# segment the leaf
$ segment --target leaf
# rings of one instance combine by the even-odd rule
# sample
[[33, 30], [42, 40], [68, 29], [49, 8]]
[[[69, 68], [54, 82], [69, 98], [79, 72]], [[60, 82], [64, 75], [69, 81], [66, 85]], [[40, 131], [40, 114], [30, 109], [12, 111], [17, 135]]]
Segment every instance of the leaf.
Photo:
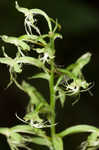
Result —
[[29, 77], [29, 79], [33, 79], [40, 78], [45, 79], [49, 81], [50, 77], [48, 73], [39, 73], [31, 77]]
[[23, 136], [18, 133], [14, 132], [10, 132], [10, 136], [8, 136], [8, 138], [11, 143], [12, 144], [16, 144], [14, 145], [19, 146], [25, 142], [23, 138]]
[[[29, 95], [30, 99], [28, 104], [27, 109], [28, 114], [24, 116], [26, 117], [23, 119], [27, 120], [25, 121], [33, 119], [35, 121], [42, 122], [42, 121], [39, 116], [39, 114], [43, 114], [43, 116], [46, 116], [49, 121], [50, 119], [49, 120], [51, 113], [51, 109], [49, 105], [43, 96], [38, 92], [36, 88], [27, 83], [28, 82], [23, 81], [22, 83], [22, 87], [24, 91], [25, 92]], [[34, 107], [33, 108], [34, 104], [36, 106], [35, 109], [33, 109]]]
[[0, 127], [0, 134], [7, 136], [10, 134], [10, 129], [8, 128], [4, 128]]
[[22, 148], [26, 148], [28, 150], [32, 150], [25, 144], [28, 142], [29, 142], [27, 137], [25, 137], [19, 133], [15, 132], [15, 129], [14, 132], [9, 128], [10, 129], [4, 128], [0, 128], [0, 132], [1, 130], [0, 134], [2, 134], [6, 136], [8, 144], [9, 144], [10, 148], [14, 150], [14, 149], [17, 150], [20, 148], [18, 147]]
[[19, 45], [22, 50], [25, 51], [30, 51], [30, 46], [26, 43], [23, 41], [19, 41]]
[[34, 35], [28, 35], [26, 34], [21, 36], [17, 39], [24, 41], [27, 41], [35, 44], [42, 45], [43, 46], [47, 44], [46, 41], [45, 41], [43, 36], [45, 35], [42, 36], [41, 34], [40, 36]]
[[[45, 145], [46, 146], [51, 147], [51, 143], [49, 139], [50, 138], [46, 136], [45, 132], [40, 129], [37, 129], [32, 127], [28, 125], [19, 125], [9, 128], [0, 128], [0, 134], [2, 134], [6, 136], [8, 144], [9, 144], [10, 148], [17, 150], [19, 150], [19, 146], [20, 148], [24, 148], [28, 150], [33, 150], [27, 146], [29, 145], [27, 144], [32, 143], [36, 143], [41, 145]], [[41, 136], [36, 138], [34, 137], [33, 139], [32, 135]], [[31, 134], [31, 136], [29, 135], [26, 134]], [[25, 134], [25, 135], [23, 134], [24, 132]]]
[[99, 132], [93, 132], [95, 133], [91, 133], [88, 137], [86, 141], [82, 142], [80, 146], [81, 150], [97, 150], [99, 147], [99, 137], [98, 139], [99, 135]]
[[12, 68], [13, 68], [15, 72], [20, 73], [22, 72], [22, 70], [20, 66], [20, 65], [15, 61], [16, 60], [9, 57], [8, 57], [4, 58], [6, 57], [2, 58], [0, 56], [0, 63], [8, 65]]
[[71, 72], [72, 72], [73, 75], [77, 77], [78, 75], [83, 74], [81, 72], [84, 66], [89, 63], [89, 62], [91, 58], [91, 53], [88, 52], [84, 54], [79, 58], [77, 60], [74, 64], [69, 65], [66, 69], [67, 70]]
[[37, 67], [42, 68], [44, 66], [42, 62], [38, 59], [26, 56], [22, 57], [16, 58], [16, 62], [19, 63], [28, 64], [33, 65]]
[[64, 104], [66, 97], [65, 91], [58, 87], [58, 97], [60, 100], [62, 108], [64, 105]]
[[19, 64], [25, 63], [23, 64], [28, 64], [33, 65], [40, 68], [43, 67], [43, 63], [38, 59], [26, 56], [22, 57], [17, 57], [14, 59], [13, 59], [9, 57], [0, 57], [0, 63], [8, 65], [12, 68], [13, 68], [15, 72], [20, 73], [22, 72], [21, 65]]
[[[39, 104], [43, 99], [44, 102], [44, 99], [39, 92], [37, 91], [35, 87], [34, 87], [28, 83], [24, 81], [22, 82], [22, 86], [24, 90], [24, 92], [25, 92], [29, 95], [31, 103], [33, 104], [37, 104], [35, 105]], [[39, 98], [38, 93], [39, 93], [40, 97], [42, 97], [42, 99]]]
[[82, 68], [87, 64], [88, 64], [91, 58], [91, 54], [92, 53], [88, 52], [84, 54], [79, 58], [77, 59], [76, 63], [79, 64], [80, 64], [80, 68]]
[[9, 129], [13, 132], [24, 133], [26, 133], [34, 135], [35, 133], [34, 129], [32, 129], [34, 128], [29, 125], [17, 125]]
[[99, 138], [99, 132], [94, 132], [96, 133], [92, 133], [89, 135], [87, 140], [89, 148], [90, 147], [97, 148], [97, 145], [99, 149], [99, 141], [98, 136]]
[[15, 126], [10, 128], [9, 130], [11, 130], [11, 132], [21, 133], [25, 133], [33, 135], [37, 135], [41, 137], [45, 137], [46, 135], [44, 131], [41, 129], [31, 127], [33, 126], [27, 125], [17, 125]]
[[62, 138], [58, 136], [54, 136], [53, 138], [53, 142], [54, 148], [56, 150], [63, 150], [63, 143]]
[[89, 132], [99, 132], [99, 129], [93, 126], [89, 125], [78, 125], [68, 128], [65, 130], [59, 133], [58, 132], [58, 136], [62, 137], [66, 136], [70, 134], [80, 133]]
[[57, 71], [63, 74], [64, 75], [65, 75], [70, 78], [72, 79], [76, 77], [67, 69], [69, 68], [60, 69], [62, 68], [57, 68]]
[[75, 64], [75, 66], [72, 71], [72, 73], [76, 75], [77, 76], [86, 64], [88, 64], [91, 58], [91, 53], [88, 52], [83, 55], [78, 59], [77, 60]]
[[36, 144], [41, 145], [48, 146], [51, 150], [52, 148], [52, 144], [50, 140], [49, 141], [48, 137], [43, 138], [39, 137], [33, 137], [35, 138], [31, 138], [32, 142]]
[[21, 48], [22, 50], [26, 51], [30, 51], [30, 46], [28, 44], [21, 40], [16, 37], [6, 36], [8, 35], [4, 35], [0, 36], [4, 42], [9, 43]]
[[25, 92], [29, 95], [30, 99], [30, 103], [32, 104], [36, 104], [37, 105], [41, 103], [42, 103], [42, 105], [46, 106], [44, 107], [49, 107], [48, 103], [47, 102], [43, 96], [42, 96], [40, 92], [37, 91], [37, 89], [28, 83], [24, 81], [22, 83], [22, 88], [24, 89], [24, 93]]
[[70, 77], [70, 78], [75, 79], [78, 77], [76, 76], [83, 74], [81, 72], [84, 66], [90, 61], [91, 57], [91, 53], [88, 52], [83, 55], [78, 59], [77, 60], [75, 63], [70, 65], [64, 69], [58, 68], [57, 67], [57, 71], [58, 71], [65, 74]]

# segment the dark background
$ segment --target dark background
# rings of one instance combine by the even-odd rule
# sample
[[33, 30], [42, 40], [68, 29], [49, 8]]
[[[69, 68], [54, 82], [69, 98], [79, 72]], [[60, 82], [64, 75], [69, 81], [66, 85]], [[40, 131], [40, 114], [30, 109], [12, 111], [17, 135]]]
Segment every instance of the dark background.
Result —
[[[73, 125], [82, 124], [87, 124], [94, 125], [99, 128], [99, 112], [98, 89], [99, 81], [98, 79], [99, 53], [98, 49], [99, 45], [99, 5], [97, 1], [87, 0], [60, 0], [62, 1], [56, 0], [19, 0], [18, 2], [20, 6], [23, 6], [29, 8], [39, 8], [45, 11], [48, 15], [54, 19], [58, 19], [59, 23], [63, 26], [61, 32], [63, 36], [63, 40], [56, 40], [56, 64], [66, 66], [72, 63], [79, 57], [83, 54], [88, 51], [92, 53], [92, 59], [90, 63], [86, 66], [84, 70], [84, 74], [86, 78], [89, 82], [95, 82], [95, 86], [91, 90], [94, 96], [90, 96], [88, 92], [81, 94], [81, 98], [79, 102], [72, 107], [71, 100], [67, 99], [63, 110], [57, 109], [58, 122], [61, 122], [57, 126], [57, 131], [64, 129]], [[4, 65], [0, 65], [0, 126], [5, 127], [10, 127], [14, 125], [19, 123], [15, 116], [15, 111], [22, 115], [24, 112], [28, 97], [20, 91], [13, 85], [9, 89], [5, 90], [4, 89], [9, 81], [9, 75], [8, 68]], [[0, 0], [0, 35], [4, 34], [12, 36], [19, 36], [25, 33], [23, 23], [24, 19], [23, 14], [19, 13], [15, 8], [14, 0]], [[69, 136], [64, 138], [64, 149], [77, 150], [77, 146], [79, 145], [81, 141], [85, 139], [86, 135], [81, 134], [79, 135], [75, 135]], [[5, 143], [5, 139], [1, 135], [0, 144], [0, 149], [8, 150], [8, 146]], [[45, 86], [42, 87], [42, 81], [38, 81], [36, 84], [46, 96]], [[7, 48], [10, 56], [14, 54], [15, 47], [10, 46]], [[41, 25], [42, 30], [46, 30], [46, 27], [43, 25]], [[4, 44], [0, 41], [0, 48]], [[28, 74], [30, 70], [27, 67], [26, 70], [28, 69]]]

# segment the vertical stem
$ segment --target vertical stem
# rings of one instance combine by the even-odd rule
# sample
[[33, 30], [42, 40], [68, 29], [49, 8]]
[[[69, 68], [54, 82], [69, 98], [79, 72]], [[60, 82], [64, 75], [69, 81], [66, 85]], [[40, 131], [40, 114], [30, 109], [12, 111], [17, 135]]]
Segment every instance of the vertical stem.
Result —
[[[54, 68], [55, 70], [54, 65], [54, 59], [52, 59], [51, 62], [51, 74], [49, 83], [50, 93], [50, 105], [52, 113], [51, 118], [51, 125], [52, 123], [51, 130], [51, 134], [53, 146], [54, 150], [55, 150], [54, 142], [55, 132], [55, 125], [54, 127], [55, 121], [55, 97], [54, 82]], [[54, 41], [52, 37], [50, 40], [50, 47], [53, 51], [54, 49]]]
[[[53, 124], [55, 124], [55, 98], [54, 85], [54, 66], [52, 61], [51, 64], [51, 75], [49, 84], [50, 88], [50, 106], [52, 111], [51, 122]], [[55, 134], [55, 126], [52, 125], [51, 128], [51, 136], [53, 137]]]

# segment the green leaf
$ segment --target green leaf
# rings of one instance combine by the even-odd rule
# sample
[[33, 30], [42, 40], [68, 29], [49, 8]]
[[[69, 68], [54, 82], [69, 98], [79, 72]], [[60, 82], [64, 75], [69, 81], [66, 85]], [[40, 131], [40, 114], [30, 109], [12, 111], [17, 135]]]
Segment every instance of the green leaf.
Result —
[[4, 128], [0, 127], [0, 134], [7, 136], [9, 136], [10, 132], [10, 129], [8, 128]]
[[19, 133], [14, 130], [14, 132], [11, 128], [7, 129], [9, 128], [0, 128], [0, 134], [2, 134], [6, 136], [7, 140], [7, 141], [9, 145], [12, 150], [17, 150], [20, 148], [18, 147], [24, 148], [28, 150], [32, 150], [26, 145], [26, 142], [30, 142], [28, 141], [28, 137], [25, 136], [25, 137]]
[[9, 132], [23, 133], [31, 134], [32, 135], [36, 135], [41, 137], [45, 137], [46, 135], [44, 131], [42, 129], [38, 128], [33, 128], [32, 126], [28, 125], [17, 125], [15, 126], [10, 128], [9, 130], [12, 130]]
[[37, 67], [42, 68], [44, 66], [42, 62], [38, 59], [26, 56], [22, 57], [16, 58], [16, 62], [19, 63], [28, 64], [33, 65]]
[[57, 99], [58, 98], [59, 98], [61, 103], [61, 105], [63, 108], [66, 97], [66, 95], [65, 91], [58, 87], [57, 89], [58, 93]]
[[98, 139], [99, 135], [99, 132], [93, 132], [95, 133], [91, 133], [88, 137], [86, 141], [82, 142], [80, 146], [81, 148], [81, 150], [97, 150], [99, 147], [99, 137]]
[[[57, 70], [58, 72], [64, 74], [61, 76], [65, 75], [69, 78], [74, 79], [76, 77], [71, 73], [73, 72], [71, 72], [66, 68], [62, 69], [64, 68], [60, 69], [62, 68], [57, 68]], [[61, 81], [61, 78], [60, 79]]]
[[75, 64], [75, 68], [74, 66], [72, 73], [76, 75], [76, 77], [86, 64], [88, 64], [91, 58], [91, 53], [88, 52], [83, 55], [78, 59], [77, 60]]
[[22, 87], [24, 91], [25, 92], [29, 95], [30, 99], [28, 106], [29, 104], [31, 108], [31, 106], [34, 107], [32, 106], [33, 104], [37, 105], [41, 104], [43, 109], [46, 110], [43, 108], [47, 108], [48, 112], [50, 108], [50, 107], [46, 100], [45, 99], [41, 94], [41, 93], [37, 91], [37, 89], [28, 83], [24, 81], [22, 83]]
[[14, 145], [15, 144], [17, 146], [21, 146], [21, 144], [23, 144], [25, 142], [23, 138], [23, 136], [18, 133], [14, 132], [10, 132], [10, 133], [9, 137], [8, 135], [9, 143], [12, 142], [10, 143]]
[[92, 55], [90, 54], [92, 53], [88, 52], [84, 54], [79, 58], [77, 59], [76, 63], [80, 65], [80, 69], [82, 69], [85, 65], [89, 63]]
[[36, 105], [40, 103], [41, 102], [45, 102], [45, 100], [41, 94], [37, 91], [35, 87], [34, 87], [28, 83], [24, 81], [22, 82], [22, 86], [24, 90], [24, 92], [25, 92], [29, 95], [31, 103], [33, 104], [37, 104]]
[[[31, 120], [35, 121], [42, 122], [42, 120], [39, 116], [39, 114], [42, 114], [47, 117], [48, 121], [49, 119], [50, 121], [51, 109], [49, 105], [42, 95], [38, 92], [36, 88], [27, 83], [28, 82], [23, 81], [22, 84], [22, 88], [24, 89], [24, 93], [25, 91], [29, 96], [30, 98], [27, 108], [28, 115], [27, 113], [24, 118], [26, 121]], [[34, 110], [34, 105], [36, 106]]]
[[74, 64], [72, 64], [66, 68], [68, 71], [72, 72], [72, 74], [75, 74], [73, 75], [77, 77], [80, 73], [81, 75], [81, 72], [84, 66], [89, 63], [89, 62], [91, 58], [91, 53], [88, 52], [84, 54], [79, 58], [77, 60]]
[[64, 69], [58, 68], [57, 67], [57, 71], [58, 71], [66, 75], [70, 78], [73, 79], [77, 79], [78, 77], [78, 76], [82, 78], [83, 78], [82, 71], [83, 67], [87, 64], [88, 64], [91, 58], [91, 53], [88, 52], [83, 55], [78, 59], [77, 60], [75, 63], [70, 65]]
[[[27, 120], [25, 121], [33, 119], [33, 121], [36, 120], [34, 121], [42, 122], [41, 117], [40, 119], [39, 114], [42, 114], [48, 118], [49, 121], [50, 119], [51, 109], [49, 105], [43, 96], [38, 92], [36, 88], [27, 83], [28, 82], [23, 81], [22, 84], [22, 88], [24, 89], [24, 93], [25, 92], [29, 95], [30, 99], [28, 104], [27, 109], [28, 114], [24, 116], [26, 117], [23, 119]], [[34, 110], [34, 106], [35, 104], [36, 108]]]
[[9, 57], [1, 58], [0, 56], [0, 63], [8, 65], [12, 68], [13, 68], [15, 72], [20, 73], [22, 72], [22, 70], [20, 66], [16, 61], [16, 60]]
[[68, 128], [65, 130], [57, 134], [58, 136], [62, 137], [66, 136], [70, 134], [80, 133], [89, 132], [99, 132], [99, 129], [93, 126], [89, 125], [78, 125]]
[[26, 133], [34, 135], [35, 133], [35, 132], [34, 128], [29, 125], [17, 125], [9, 129], [11, 130], [11, 132], [24, 133]]
[[56, 150], [63, 150], [63, 143], [62, 138], [58, 136], [54, 136], [53, 138], [53, 142], [54, 148]]
[[52, 144], [50, 140], [49, 141], [48, 137], [43, 138], [39, 137], [33, 137], [35, 138], [31, 138], [32, 142], [36, 144], [41, 145], [48, 146], [51, 150], [52, 148]]
[[92, 147], [97, 149], [98, 147], [99, 149], [99, 141], [98, 136], [99, 138], [99, 132], [94, 132], [96, 133], [91, 133], [88, 137], [87, 141], [88, 143], [88, 147]]
[[47, 45], [46, 41], [44, 39], [44, 35], [36, 36], [38, 35], [29, 35], [25, 34], [27, 35], [23, 35], [18, 38], [20, 40], [29, 42], [40, 45], [44, 46]]
[[1, 35], [3, 36], [0, 36], [4, 42], [9, 43], [21, 48], [23, 51], [30, 51], [30, 48], [28, 44], [21, 40], [16, 37], [12, 37], [5, 35]]
[[29, 79], [33, 79], [40, 78], [45, 79], [49, 81], [50, 77], [48, 73], [39, 73], [31, 77], [29, 77]]

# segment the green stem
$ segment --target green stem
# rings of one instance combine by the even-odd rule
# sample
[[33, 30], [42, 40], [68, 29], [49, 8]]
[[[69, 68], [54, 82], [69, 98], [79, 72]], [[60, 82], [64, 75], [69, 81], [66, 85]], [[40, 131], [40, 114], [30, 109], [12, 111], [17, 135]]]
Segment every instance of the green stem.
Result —
[[[51, 73], [49, 82], [50, 94], [50, 105], [52, 113], [51, 116], [51, 125], [52, 123], [51, 130], [51, 136], [54, 150], [55, 150], [54, 142], [55, 132], [55, 124], [54, 126], [55, 122], [55, 97], [54, 82], [54, 68], [55, 70], [54, 65], [54, 59], [52, 59], [51, 62], [50, 66], [51, 64]], [[52, 38], [50, 38], [50, 47], [53, 52], [54, 49], [54, 39]]]
[[51, 136], [53, 137], [55, 134], [55, 126], [52, 125], [55, 124], [55, 98], [54, 85], [54, 66], [52, 61], [51, 66], [51, 74], [49, 83], [50, 89], [50, 106], [52, 111], [51, 122], [52, 126], [51, 127]]

